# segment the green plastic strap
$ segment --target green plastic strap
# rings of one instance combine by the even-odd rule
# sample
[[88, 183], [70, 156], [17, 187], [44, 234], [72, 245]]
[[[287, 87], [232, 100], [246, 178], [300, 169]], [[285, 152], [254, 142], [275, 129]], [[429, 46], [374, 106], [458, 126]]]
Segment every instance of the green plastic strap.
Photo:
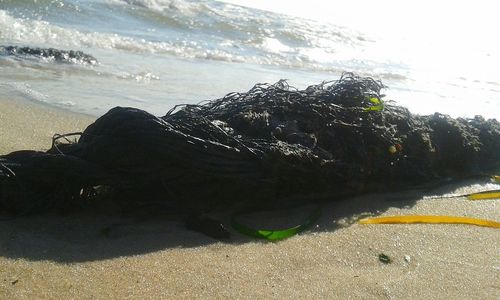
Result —
[[271, 241], [276, 241], [285, 239], [295, 235], [303, 231], [308, 228], [318, 220], [321, 214], [321, 208], [317, 208], [311, 213], [304, 223], [293, 227], [281, 230], [277, 230], [255, 229], [247, 226], [241, 223], [236, 220], [237, 215], [234, 215], [231, 220], [231, 225], [234, 229], [242, 234], [252, 237], [264, 239]]

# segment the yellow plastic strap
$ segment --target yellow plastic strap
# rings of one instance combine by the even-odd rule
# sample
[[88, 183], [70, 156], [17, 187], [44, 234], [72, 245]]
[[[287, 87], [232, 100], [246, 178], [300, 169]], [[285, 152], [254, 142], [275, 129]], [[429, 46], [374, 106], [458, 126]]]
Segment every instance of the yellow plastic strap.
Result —
[[495, 199], [499, 199], [500, 197], [500, 190], [494, 190], [492, 191], [488, 191], [470, 194], [466, 195], [469, 200], [482, 200]]
[[382, 111], [384, 107], [383, 102], [379, 99], [375, 97], [372, 97], [368, 98], [367, 96], [367, 98], [373, 105], [374, 106], [370, 106], [366, 108], [365, 107], [365, 111]]
[[496, 228], [500, 228], [500, 222], [490, 220], [474, 218], [465, 217], [443, 216], [412, 215], [408, 216], [398, 216], [380, 217], [363, 219], [358, 222], [361, 224], [413, 224], [417, 223], [440, 224], [466, 224], [473, 225]]

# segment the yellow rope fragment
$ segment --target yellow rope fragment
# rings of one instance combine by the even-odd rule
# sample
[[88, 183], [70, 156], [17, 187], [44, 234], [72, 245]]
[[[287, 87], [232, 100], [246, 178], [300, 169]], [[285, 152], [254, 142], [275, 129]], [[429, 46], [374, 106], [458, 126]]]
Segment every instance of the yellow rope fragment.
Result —
[[418, 223], [441, 224], [467, 224], [488, 227], [496, 228], [500, 228], [500, 222], [483, 219], [465, 217], [443, 216], [414, 215], [409, 215], [407, 216], [395, 216], [383, 217], [369, 218], [363, 219], [358, 222], [361, 224], [411, 224]]

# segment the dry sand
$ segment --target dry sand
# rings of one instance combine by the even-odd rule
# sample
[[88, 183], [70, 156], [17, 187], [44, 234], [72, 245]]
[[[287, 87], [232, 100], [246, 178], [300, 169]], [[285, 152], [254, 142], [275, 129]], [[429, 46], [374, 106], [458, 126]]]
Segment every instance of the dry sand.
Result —
[[[352, 222], [361, 215], [381, 211], [383, 215], [422, 214], [468, 216], [499, 220], [500, 214], [496, 200], [472, 202], [460, 198], [442, 199], [423, 199], [410, 192], [386, 195], [369, 195], [333, 204], [325, 208], [316, 228], [311, 231], [278, 243], [270, 243], [251, 240], [235, 233], [231, 242], [223, 243], [184, 229], [180, 223], [163, 220], [134, 220], [116, 217], [80, 214], [27, 217], [0, 222], [0, 299], [46, 298], [55, 299], [82, 298], [102, 299], [115, 298], [256, 298], [261, 299], [274, 298], [385, 299], [500, 299], [500, 293], [500, 230], [496, 229], [464, 225], [360, 225]], [[0, 154], [20, 149], [48, 149], [52, 134], [83, 130], [94, 118], [48, 108], [33, 103], [0, 100]], [[489, 187], [478, 184], [464, 183], [432, 190], [434, 194], [477, 191]], [[383, 264], [377, 258], [382, 252], [392, 259], [391, 264]], [[259, 216], [262, 221], [272, 219], [273, 212]]]

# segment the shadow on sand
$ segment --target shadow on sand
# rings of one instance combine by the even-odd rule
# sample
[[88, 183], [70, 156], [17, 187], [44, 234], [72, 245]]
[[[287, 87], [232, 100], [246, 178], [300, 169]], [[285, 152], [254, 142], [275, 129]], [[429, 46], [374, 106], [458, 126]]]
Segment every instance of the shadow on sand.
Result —
[[[67, 215], [58, 215], [54, 214], [23, 217], [0, 221], [0, 256], [14, 259], [19, 258], [36, 261], [45, 260], [66, 263], [101, 260], [124, 256], [139, 255], [172, 248], [187, 248], [207, 245], [220, 242], [203, 234], [185, 229], [183, 221], [157, 216], [153, 218], [116, 216], [92, 213], [75, 213]], [[452, 191], [465, 184], [478, 183], [470, 181], [466, 183], [443, 185], [436, 189], [416, 190], [395, 193], [369, 194], [324, 204], [321, 216], [313, 228], [301, 234], [307, 235], [316, 232], [331, 232], [340, 228], [349, 226], [361, 218], [370, 215], [377, 215], [392, 207], [399, 208], [410, 208], [420, 199], [427, 195], [439, 195]], [[280, 211], [266, 211], [244, 216], [241, 221], [260, 228], [285, 228], [301, 222], [316, 206], [308, 205]], [[238, 244], [257, 241], [255, 239], [246, 237], [231, 229], [231, 238], [221, 243]], [[229, 224], [230, 218], [227, 214], [212, 215], [225, 224]]]

